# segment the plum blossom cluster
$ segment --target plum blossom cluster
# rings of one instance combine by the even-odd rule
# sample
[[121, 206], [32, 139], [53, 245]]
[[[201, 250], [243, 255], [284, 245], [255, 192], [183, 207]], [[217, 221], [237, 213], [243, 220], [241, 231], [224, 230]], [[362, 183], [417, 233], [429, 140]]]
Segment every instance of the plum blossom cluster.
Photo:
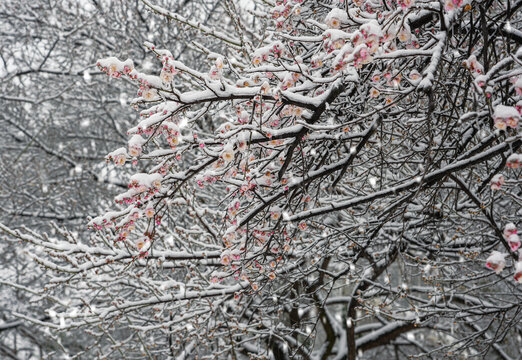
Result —
[[110, 57], [98, 60], [97, 65], [100, 70], [105, 73], [109, 76], [114, 78], [118, 78], [124, 75], [129, 75], [134, 69], [134, 65], [132, 60], [128, 59], [124, 61], [120, 61], [120, 60], [114, 57]]
[[[117, 233], [116, 242], [122, 241], [126, 241], [131, 238], [131, 234], [137, 231], [136, 226], [140, 218], [151, 220], [153, 225], [159, 225], [161, 222], [161, 217], [156, 215], [154, 204], [151, 200], [161, 189], [162, 174], [155, 173], [153, 174], [136, 174], [131, 177], [128, 191], [117, 196], [115, 200], [118, 203], [128, 205], [125, 209], [121, 211], [110, 212], [102, 216], [97, 217], [90, 221], [88, 226], [97, 230], [107, 230], [112, 229]], [[136, 238], [133, 244], [140, 253], [140, 257], [147, 255], [147, 250], [151, 243], [152, 235], [150, 231], [146, 230], [145, 232], [132, 236]], [[121, 155], [122, 151], [116, 153], [112, 153], [109, 157], [116, 158]]]
[[272, 59], [277, 59], [285, 55], [285, 52], [283, 43], [279, 41], [275, 41], [265, 46], [261, 47], [254, 51], [252, 55], [252, 61], [253, 65], [260, 65], [264, 62], [266, 62]]
[[[161, 59], [163, 66], [162, 71], [161, 69], [160, 77], [163, 82], [168, 84], [172, 82], [174, 78], [175, 75], [179, 73], [175, 66], [173, 62], [174, 62], [174, 57], [169, 53], [164, 53]], [[155, 47], [151, 46], [152, 50]]]
[[293, 1], [283, 0], [285, 1], [277, 0], [275, 5], [270, 11], [271, 18], [274, 20], [276, 27], [276, 31], [285, 31], [293, 32], [294, 30], [291, 24], [288, 20], [291, 17], [297, 18], [299, 19], [301, 15], [302, 9], [301, 5], [304, 0], [291, 0]]
[[[139, 90], [131, 105], [140, 112], [137, 124], [128, 130], [128, 145], [107, 154], [107, 160], [121, 166], [130, 161], [148, 170], [130, 177], [129, 189], [115, 198], [118, 209], [91, 220], [90, 226], [115, 240], [115, 246], [127, 246], [137, 261], [150, 261], [162, 269], [184, 269], [184, 287], [174, 299], [165, 299], [162, 287], [155, 296], [164, 304], [191, 299], [204, 310], [217, 308], [200, 301], [199, 294], [216, 294], [227, 301], [226, 317], [237, 311], [254, 315], [255, 310], [241, 308], [251, 300], [277, 307], [281, 296], [305, 312], [299, 299], [325, 313], [329, 294], [350, 292], [350, 328], [364, 322], [354, 309], [358, 307], [393, 324], [396, 319], [412, 324], [401, 304], [391, 302], [377, 308], [364, 294], [386, 293], [388, 299], [405, 298], [423, 308], [430, 301], [442, 305], [432, 294], [437, 285], [454, 292], [464, 283], [447, 287], [436, 278], [445, 271], [467, 266], [479, 278], [484, 278], [480, 247], [468, 239], [481, 235], [480, 245], [494, 250], [499, 243], [509, 252], [492, 251], [485, 266], [499, 274], [509, 268], [518, 283], [522, 281], [522, 262], [508, 262], [516, 258], [521, 246], [515, 224], [506, 224], [502, 237], [494, 227], [483, 230], [498, 214], [498, 197], [510, 205], [521, 159], [519, 153], [520, 85], [515, 64], [522, 55], [511, 54], [495, 65], [483, 60], [479, 32], [469, 39], [458, 32], [457, 20], [475, 15], [466, 8], [469, 2], [450, 0], [434, 13], [433, 4], [409, 0], [381, 3], [366, 1], [324, 3], [279, 0], [256, 13], [266, 20], [267, 37], [257, 39], [246, 32], [238, 37], [188, 21], [184, 22], [229, 45], [223, 52], [193, 43], [208, 59], [201, 68], [175, 59], [169, 51], [146, 42], [145, 46], [157, 59], [159, 65], [145, 73], [113, 58], [98, 61], [100, 68], [112, 77], [129, 76]], [[394, 270], [397, 258], [405, 259], [405, 268], [422, 269], [423, 281], [433, 281], [433, 288], [411, 286]], [[296, 315], [287, 333], [304, 331], [306, 316]], [[349, 330], [340, 323], [326, 330], [344, 339]], [[428, 310], [416, 310], [419, 326], [432, 315]], [[503, 222], [517, 221], [511, 204]], [[175, 20], [177, 15], [153, 6], [153, 10]], [[499, 168], [500, 161], [507, 159], [503, 174], [489, 170]], [[479, 212], [491, 201], [491, 217]], [[440, 261], [439, 252], [455, 261]], [[403, 279], [392, 287], [393, 276]], [[177, 277], [168, 271], [157, 276]], [[473, 54], [465, 59], [462, 55], [471, 49]], [[458, 235], [447, 236], [456, 226]], [[439, 22], [453, 31], [442, 31]], [[434, 19], [422, 20], [432, 11]]]
[[509, 168], [513, 169], [517, 169], [521, 166], [522, 162], [522, 154], [520, 154], [514, 153], [509, 156], [506, 161], [506, 166]]
[[106, 156], [106, 161], [108, 162], [113, 161], [116, 165], [121, 166], [123, 166], [126, 162], [128, 157], [127, 150], [124, 148], [120, 148], [110, 153]]
[[[250, 217], [253, 200], [278, 194], [277, 200], [305, 179], [301, 170], [289, 168], [287, 147], [296, 142], [287, 134], [300, 133], [302, 144], [292, 145], [292, 152], [304, 159], [315, 139], [309, 136], [300, 123], [310, 119], [315, 108], [314, 101], [321, 101], [332, 91], [324, 77], [335, 80], [343, 76], [350, 81], [357, 81], [362, 70], [368, 68], [371, 86], [365, 90], [373, 106], [393, 107], [416, 86], [429, 86], [431, 68], [421, 72], [414, 68], [399, 66], [395, 56], [408, 56], [410, 50], [428, 53], [429, 48], [443, 42], [443, 37], [420, 41], [420, 30], [411, 28], [409, 21], [400, 18], [417, 5], [412, 1], [398, 2], [402, 12], [384, 12], [358, 23], [350, 19], [358, 14], [342, 8], [332, 7], [321, 20], [318, 36], [306, 37], [306, 41], [318, 44], [317, 50], [305, 61], [300, 50], [292, 49], [292, 43], [299, 40], [299, 25], [306, 6], [300, 1], [277, 1], [268, 13], [277, 31], [284, 29], [294, 37], [268, 40], [251, 53], [251, 66], [234, 79], [224, 76], [225, 56], [212, 54], [212, 63], [207, 73], [197, 71], [175, 60], [169, 50], [157, 49], [151, 42], [144, 45], [156, 55], [162, 66], [158, 77], [135, 70], [130, 61], [122, 62], [114, 58], [99, 60], [99, 67], [110, 75], [123, 74], [138, 82], [139, 90], [135, 105], [151, 105], [140, 113], [141, 122], [129, 131], [128, 149], [121, 148], [108, 155], [107, 159], [123, 166], [127, 159], [151, 158], [157, 162], [153, 175], [142, 174], [131, 179], [130, 190], [115, 199], [119, 204], [128, 205], [125, 224], [138, 220], [138, 216], [147, 219], [161, 216], [155, 210], [161, 202], [161, 179], [181, 180], [185, 177], [200, 190], [225, 184], [227, 205], [223, 218], [229, 229], [222, 238], [226, 253], [221, 264], [228, 270], [218, 269], [220, 275], [233, 273], [245, 280], [253, 275], [237, 274], [237, 261], [245, 261], [245, 271], [272, 272], [273, 264], [281, 260], [280, 249], [289, 252], [294, 241], [309, 230], [305, 221], [281, 229], [279, 233], [266, 230], [287, 222], [284, 218], [288, 206], [278, 200], [262, 210], [268, 217], [247, 231], [243, 220]], [[214, 99], [232, 99], [234, 112], [224, 111], [214, 134], [201, 139], [193, 125], [186, 126], [202, 116], [203, 112], [190, 106]], [[495, 127], [500, 130], [517, 129], [520, 116], [519, 110], [513, 106], [497, 105], [493, 116]], [[492, 80], [474, 54], [461, 63], [468, 70], [480, 89], [490, 86]], [[209, 160], [208, 165], [192, 175], [193, 170], [183, 169], [183, 162], [191, 152]], [[181, 93], [171, 86], [188, 74], [200, 84], [201, 90]], [[298, 196], [300, 203], [292, 212], [308, 211], [311, 197], [304, 192]], [[350, 127], [345, 125], [331, 129], [336, 138], [350, 137]], [[506, 181], [501, 173], [491, 179], [491, 188], [498, 191]], [[463, 1], [448, 1], [446, 12], [460, 11]], [[519, 161], [518, 154], [512, 154], [507, 163], [508, 168], [517, 169]], [[375, 15], [376, 5], [362, 2], [355, 5]], [[309, 103], [295, 96], [307, 92], [318, 99]], [[143, 147], [154, 142], [160, 149], [146, 154]], [[153, 185], [145, 176], [153, 176], [159, 184]], [[435, 46], [432, 57], [440, 57], [440, 50]], [[252, 254], [266, 253], [262, 261]], [[278, 67], [281, 61], [290, 61], [285, 67]], [[380, 66], [366, 66], [378, 61]], [[392, 59], [383, 62], [378, 59]]]
[[497, 105], [493, 116], [494, 120], [495, 127], [500, 130], [505, 130], [508, 128], [517, 129], [521, 115], [519, 111], [514, 106]]
[[[507, 131], [510, 127], [514, 132], [518, 129], [520, 117], [522, 113], [522, 108], [511, 106], [497, 105], [493, 115], [494, 125], [498, 130]], [[520, 165], [521, 155], [517, 153], [513, 153], [506, 159], [506, 166], [511, 169], [518, 169]], [[491, 180], [491, 190], [500, 190], [505, 181], [504, 175], [500, 174], [496, 174]]]
[[[517, 253], [521, 245], [520, 239], [517, 233], [518, 231], [514, 223], [509, 223], [505, 225], [503, 232], [504, 239], [506, 240], [513, 253]], [[493, 251], [486, 261], [486, 267], [494, 271], [499, 274], [503, 271], [506, 266], [506, 258], [509, 254], [504, 253], [497, 251]], [[517, 283], [522, 283], [522, 255], [519, 261], [514, 264], [514, 278]]]

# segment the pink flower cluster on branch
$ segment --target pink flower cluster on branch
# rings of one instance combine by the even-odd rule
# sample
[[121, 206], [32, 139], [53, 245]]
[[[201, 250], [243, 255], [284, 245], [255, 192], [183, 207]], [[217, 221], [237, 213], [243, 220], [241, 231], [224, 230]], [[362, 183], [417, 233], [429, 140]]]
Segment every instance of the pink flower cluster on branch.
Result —
[[[516, 311], [522, 279], [522, 263], [519, 259], [520, 151], [522, 141], [519, 129], [521, 103], [520, 80], [522, 53], [483, 20], [511, 16], [508, 9], [497, 3], [483, 19], [473, 10], [486, 4], [450, 0], [443, 3], [417, 1], [309, 1], [283, 0], [256, 2], [256, 8], [242, 8], [241, 2], [225, 1], [221, 5], [230, 19], [226, 32], [197, 23], [143, 0], [150, 10], [200, 32], [202, 39], [192, 41], [189, 49], [202, 53], [202, 64], [179, 61], [170, 51], [146, 42], [145, 47], [157, 61], [156, 66], [145, 71], [112, 57], [98, 61], [99, 68], [111, 78], [125, 77], [136, 85], [137, 96], [130, 104], [140, 113], [135, 125], [127, 130], [127, 145], [107, 154], [107, 161], [133, 172], [128, 181], [128, 189], [115, 197], [117, 209], [89, 221], [97, 240], [112, 251], [128, 251], [125, 264], [97, 258], [100, 268], [132, 278], [119, 281], [132, 299], [105, 306], [101, 318], [132, 314], [132, 319], [152, 318], [150, 326], [133, 321], [133, 330], [166, 335], [171, 343], [189, 338], [204, 342], [206, 354], [234, 354], [237, 348], [249, 354], [273, 353], [309, 357], [356, 359], [358, 353], [402, 345], [399, 335], [408, 332], [439, 336], [443, 339], [418, 348], [432, 356], [448, 356], [457, 347], [476, 350], [476, 343], [494, 344], [495, 336], [482, 337], [494, 316]], [[474, 341], [449, 341], [440, 334], [456, 325], [460, 337]], [[469, 323], [477, 323], [480, 329], [469, 336]], [[139, 276], [129, 271], [129, 264], [140, 266]], [[325, 344], [319, 349], [312, 337], [319, 335]], [[260, 22], [264, 25], [252, 32], [246, 25]], [[517, 282], [500, 277], [509, 272]], [[214, 46], [208, 39], [219, 40], [222, 47]], [[256, 342], [267, 349], [254, 352]]]

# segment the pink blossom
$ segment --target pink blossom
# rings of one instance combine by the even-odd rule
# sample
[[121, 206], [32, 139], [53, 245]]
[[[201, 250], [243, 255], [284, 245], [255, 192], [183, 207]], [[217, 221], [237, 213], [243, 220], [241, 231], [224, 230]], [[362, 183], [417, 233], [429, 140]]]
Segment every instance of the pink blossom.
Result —
[[155, 211], [153, 207], [147, 207], [145, 210], [145, 215], [147, 218], [151, 218], [154, 217], [155, 213]]
[[414, 5], [414, 0], [400, 0], [399, 2], [403, 11], [407, 10], [408, 9], [412, 6]]
[[371, 98], [375, 98], [379, 96], [380, 95], [380, 91], [375, 88], [372, 88], [370, 91], [370, 96]]
[[503, 175], [501, 174], [496, 174], [491, 180], [491, 189], [494, 190], [500, 190], [501, 186], [505, 183], [505, 179]]
[[514, 278], [517, 283], [522, 284], [522, 261], [520, 261], [516, 263], [515, 267], [515, 271]]
[[227, 266], [231, 263], [231, 259], [229, 255], [227, 254], [223, 254], [220, 261], [222, 265]]
[[508, 158], [506, 162], [506, 166], [509, 168], [515, 169], [519, 168], [521, 162], [522, 156], [521, 154], [511, 154]]
[[494, 121], [494, 125], [497, 129], [502, 130], [506, 130], [507, 126], [506, 121], [502, 118], [495, 118]]
[[521, 244], [519, 237], [515, 232], [514, 234], [510, 235], [508, 239], [508, 243], [512, 251], [514, 252], [518, 250]]
[[498, 275], [504, 268], [506, 264], [505, 259], [506, 254], [503, 254], [498, 251], [493, 251], [486, 261], [486, 267], [490, 269], [495, 271]]
[[517, 234], [517, 229], [514, 223], [509, 223], [505, 225], [503, 232], [504, 237], [507, 239], [512, 235], [515, 234]]
[[126, 155], [124, 154], [119, 154], [114, 157], [114, 163], [119, 166], [123, 166], [125, 164], [126, 160]]

